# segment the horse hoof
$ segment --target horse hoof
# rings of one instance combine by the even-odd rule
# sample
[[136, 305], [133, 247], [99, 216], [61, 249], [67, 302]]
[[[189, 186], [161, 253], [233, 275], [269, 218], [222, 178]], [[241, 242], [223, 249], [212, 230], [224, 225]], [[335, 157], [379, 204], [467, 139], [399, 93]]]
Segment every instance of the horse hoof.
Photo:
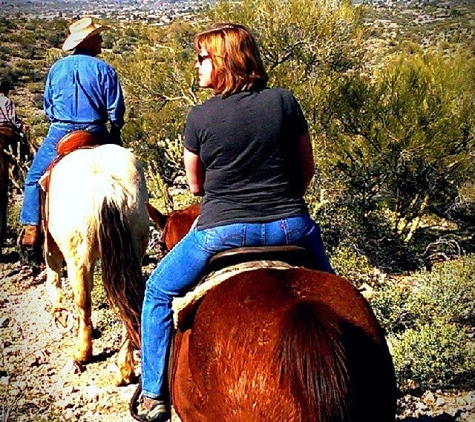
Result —
[[64, 367], [61, 371], [61, 374], [64, 379], [68, 374], [72, 373], [73, 375], [78, 375], [82, 373], [86, 370], [86, 366], [79, 362], [78, 362], [73, 358], [74, 359], [69, 359], [65, 366]]
[[75, 360], [73, 360], [73, 372], [74, 374], [78, 374], [83, 373], [86, 369], [85, 365], [82, 363]]
[[92, 348], [91, 351], [79, 352], [78, 351], [74, 352], [73, 358], [75, 362], [79, 365], [83, 365], [86, 363], [91, 362], [91, 361], [93, 357]]
[[118, 386], [125, 386], [136, 383], [138, 379], [138, 377], [135, 373], [135, 371], [130, 372], [132, 373], [125, 374], [125, 375], [119, 372], [116, 373], [115, 378], [115, 385]]

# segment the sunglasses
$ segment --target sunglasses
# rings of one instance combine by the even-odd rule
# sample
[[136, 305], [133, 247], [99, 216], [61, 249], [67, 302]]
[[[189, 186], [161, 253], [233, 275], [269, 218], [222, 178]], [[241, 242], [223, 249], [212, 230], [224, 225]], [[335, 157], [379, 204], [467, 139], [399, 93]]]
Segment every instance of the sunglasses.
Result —
[[203, 62], [204, 61], [211, 57], [210, 55], [204, 55], [198, 54], [197, 59], [198, 63], [199, 61], [200, 66]]

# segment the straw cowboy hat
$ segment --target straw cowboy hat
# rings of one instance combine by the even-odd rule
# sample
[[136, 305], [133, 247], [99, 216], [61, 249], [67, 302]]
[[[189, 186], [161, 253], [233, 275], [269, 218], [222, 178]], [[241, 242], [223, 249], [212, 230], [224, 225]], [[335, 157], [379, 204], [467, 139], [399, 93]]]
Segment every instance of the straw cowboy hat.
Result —
[[62, 49], [65, 51], [71, 50], [77, 47], [80, 43], [86, 39], [103, 31], [109, 29], [107, 26], [94, 23], [91, 17], [85, 17], [77, 21], [70, 25], [69, 30], [70, 34], [63, 44]]

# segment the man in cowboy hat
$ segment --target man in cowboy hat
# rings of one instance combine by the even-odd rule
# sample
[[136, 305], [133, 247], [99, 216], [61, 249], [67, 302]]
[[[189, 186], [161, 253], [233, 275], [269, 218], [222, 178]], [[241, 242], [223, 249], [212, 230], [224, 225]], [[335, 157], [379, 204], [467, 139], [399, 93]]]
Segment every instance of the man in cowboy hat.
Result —
[[[57, 156], [56, 146], [61, 138], [72, 131], [85, 130], [97, 135], [102, 142], [121, 144], [120, 132], [124, 122], [125, 107], [122, 90], [117, 74], [112, 66], [96, 57], [101, 51], [102, 38], [100, 33], [109, 27], [95, 23], [90, 17], [83, 17], [69, 26], [69, 34], [62, 47], [64, 51], [73, 51], [73, 53], [55, 62], [48, 73], [45, 87], [43, 104], [45, 113], [50, 121], [50, 127], [47, 135], [37, 152], [25, 180], [24, 197], [20, 218], [23, 228], [18, 242], [22, 250], [27, 252], [33, 261], [38, 259], [39, 226], [40, 222], [40, 191], [39, 180], [49, 165]], [[110, 130], [107, 129], [107, 122], [110, 126]]]

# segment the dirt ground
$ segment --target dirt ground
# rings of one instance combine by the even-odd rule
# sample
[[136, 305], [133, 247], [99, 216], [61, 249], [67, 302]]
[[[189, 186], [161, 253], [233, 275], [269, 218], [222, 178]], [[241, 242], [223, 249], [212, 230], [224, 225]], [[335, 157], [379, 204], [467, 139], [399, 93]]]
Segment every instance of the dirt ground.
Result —
[[[17, 262], [7, 265], [3, 264], [1, 275], [0, 325], [1, 335], [0, 392], [1, 396], [0, 421], [62, 421], [113, 422], [132, 421], [128, 409], [128, 403], [137, 385], [121, 387], [114, 386], [115, 356], [121, 341], [121, 326], [115, 315], [104, 302], [96, 303], [93, 312], [93, 321], [95, 328], [94, 361], [85, 366], [79, 367], [73, 363], [71, 356], [74, 328], [55, 326], [49, 312], [50, 306], [44, 283], [44, 272], [37, 274]], [[68, 295], [69, 309], [73, 310], [71, 296]], [[139, 365], [139, 357], [137, 353], [136, 360]]]
[[[117, 387], [113, 384], [116, 354], [121, 340], [121, 326], [116, 316], [108, 306], [100, 286], [95, 287], [93, 301], [93, 321], [95, 329], [94, 352], [93, 362], [81, 367], [74, 365], [70, 357], [74, 331], [74, 327], [58, 328], [52, 323], [49, 300], [46, 293], [44, 272], [33, 271], [30, 267], [21, 265], [12, 239], [7, 239], [7, 244], [0, 262], [0, 422], [39, 421], [129, 422], [133, 420], [128, 411], [128, 404], [137, 385]], [[406, 422], [475, 422], [475, 392], [462, 392], [444, 393], [439, 392], [427, 392], [420, 397], [406, 396], [399, 400], [398, 420]], [[63, 278], [70, 308], [73, 312], [72, 296], [66, 278]], [[149, 265], [143, 269], [146, 276], [152, 269], [157, 259], [151, 256]], [[139, 355], [136, 351], [136, 362], [139, 367]]]

